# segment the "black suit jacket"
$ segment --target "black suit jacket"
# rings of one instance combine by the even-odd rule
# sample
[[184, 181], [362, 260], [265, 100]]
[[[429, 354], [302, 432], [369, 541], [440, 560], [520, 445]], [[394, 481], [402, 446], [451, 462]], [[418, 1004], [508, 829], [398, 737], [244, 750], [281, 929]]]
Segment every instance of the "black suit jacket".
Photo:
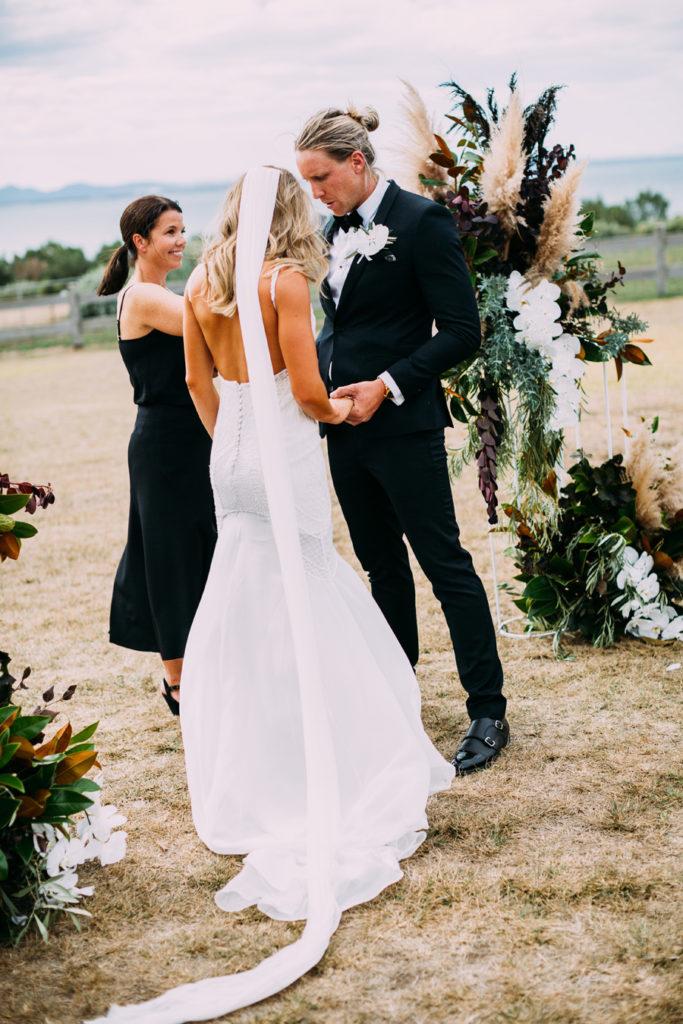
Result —
[[[344, 424], [326, 427], [329, 432], [354, 429], [376, 436], [394, 435], [444, 427], [452, 423], [439, 378], [477, 350], [481, 341], [480, 322], [475, 298], [454, 219], [444, 206], [404, 190], [391, 180], [373, 222], [386, 225], [396, 240], [369, 260], [354, 257], [336, 308], [325, 281], [320, 295], [325, 321], [317, 340], [320, 371], [324, 381], [333, 388], [363, 380], [370, 380], [387, 370], [399, 387], [406, 401], [400, 407], [386, 399], [369, 422], [355, 427]], [[324, 228], [327, 239], [331, 238], [334, 227], [333, 219]], [[438, 332], [431, 333], [434, 321]]]

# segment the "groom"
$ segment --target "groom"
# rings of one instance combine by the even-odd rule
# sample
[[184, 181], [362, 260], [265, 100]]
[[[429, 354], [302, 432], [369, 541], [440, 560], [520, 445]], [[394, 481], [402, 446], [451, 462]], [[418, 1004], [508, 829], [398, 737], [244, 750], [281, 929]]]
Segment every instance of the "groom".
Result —
[[379, 123], [375, 112], [326, 110], [309, 119], [296, 142], [298, 171], [333, 215], [324, 229], [330, 248], [330, 269], [320, 295], [325, 321], [317, 343], [321, 373], [334, 397], [353, 396], [354, 408], [345, 424], [326, 429], [332, 478], [357, 556], [368, 574], [374, 597], [414, 667], [419, 655], [414, 582], [403, 537], [407, 538], [443, 609], [450, 632], [460, 679], [468, 695], [466, 705], [472, 723], [452, 760], [458, 775], [488, 766], [509, 740], [502, 672], [487, 597], [467, 551], [460, 544], [447, 467], [444, 428], [451, 423], [440, 381], [443, 374], [474, 353], [480, 344], [480, 325], [476, 303], [453, 218], [443, 206], [398, 188], [374, 169], [375, 154], [368, 135]]

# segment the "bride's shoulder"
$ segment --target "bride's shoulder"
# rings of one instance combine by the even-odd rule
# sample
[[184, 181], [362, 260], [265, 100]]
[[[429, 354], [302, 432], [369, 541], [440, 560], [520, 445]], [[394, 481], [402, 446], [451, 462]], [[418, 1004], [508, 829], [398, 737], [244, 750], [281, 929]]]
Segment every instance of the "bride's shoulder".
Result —
[[296, 267], [287, 265], [283, 266], [274, 265], [268, 266], [264, 265], [264, 273], [261, 280], [267, 281], [270, 288], [274, 275], [276, 279], [275, 284], [278, 297], [283, 296], [284, 298], [295, 299], [299, 296], [309, 296], [309, 287], [308, 280], [302, 271]]
[[206, 266], [203, 262], [199, 262], [192, 271], [185, 284], [185, 295], [192, 300], [201, 296], [207, 282]]

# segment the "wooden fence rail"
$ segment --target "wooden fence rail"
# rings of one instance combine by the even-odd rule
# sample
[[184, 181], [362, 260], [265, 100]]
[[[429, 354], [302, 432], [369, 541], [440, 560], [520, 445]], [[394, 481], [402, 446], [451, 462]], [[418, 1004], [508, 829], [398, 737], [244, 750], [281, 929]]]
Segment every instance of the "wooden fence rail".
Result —
[[[83, 347], [84, 325], [97, 329], [115, 325], [115, 316], [111, 314], [83, 316], [83, 306], [111, 306], [116, 296], [99, 296], [95, 293], [81, 295], [72, 285], [60, 293], [46, 296], [27, 297], [14, 301], [0, 304], [0, 345], [18, 340], [46, 338], [63, 336], [71, 339], [72, 346], [77, 349]], [[21, 311], [46, 310], [51, 306], [53, 315], [35, 320], [21, 315]], [[177, 294], [182, 294], [185, 282], [172, 282], [170, 288]], [[3, 325], [8, 316], [17, 322]], [[19, 314], [15, 319], [14, 313]]]

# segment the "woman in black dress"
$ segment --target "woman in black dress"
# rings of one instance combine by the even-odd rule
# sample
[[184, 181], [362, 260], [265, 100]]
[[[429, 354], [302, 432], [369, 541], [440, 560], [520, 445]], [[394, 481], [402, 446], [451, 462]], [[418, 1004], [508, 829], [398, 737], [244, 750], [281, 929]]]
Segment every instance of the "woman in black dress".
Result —
[[[163, 695], [172, 713], [179, 714], [179, 686], [186, 639], [207, 578], [216, 536], [213, 500], [209, 476], [210, 439], [197, 414], [186, 386], [182, 331], [183, 299], [165, 286], [168, 273], [181, 265], [185, 243], [182, 211], [175, 201], [155, 195], [138, 198], [124, 210], [120, 223], [123, 245], [113, 254], [97, 292], [105, 295], [119, 292], [117, 324], [120, 351], [130, 377], [138, 413], [129, 444], [130, 505], [127, 543], [115, 578], [110, 617], [110, 642], [136, 650], [159, 652], [164, 666]], [[133, 263], [133, 275], [123, 291], [129, 272], [129, 261]]]

